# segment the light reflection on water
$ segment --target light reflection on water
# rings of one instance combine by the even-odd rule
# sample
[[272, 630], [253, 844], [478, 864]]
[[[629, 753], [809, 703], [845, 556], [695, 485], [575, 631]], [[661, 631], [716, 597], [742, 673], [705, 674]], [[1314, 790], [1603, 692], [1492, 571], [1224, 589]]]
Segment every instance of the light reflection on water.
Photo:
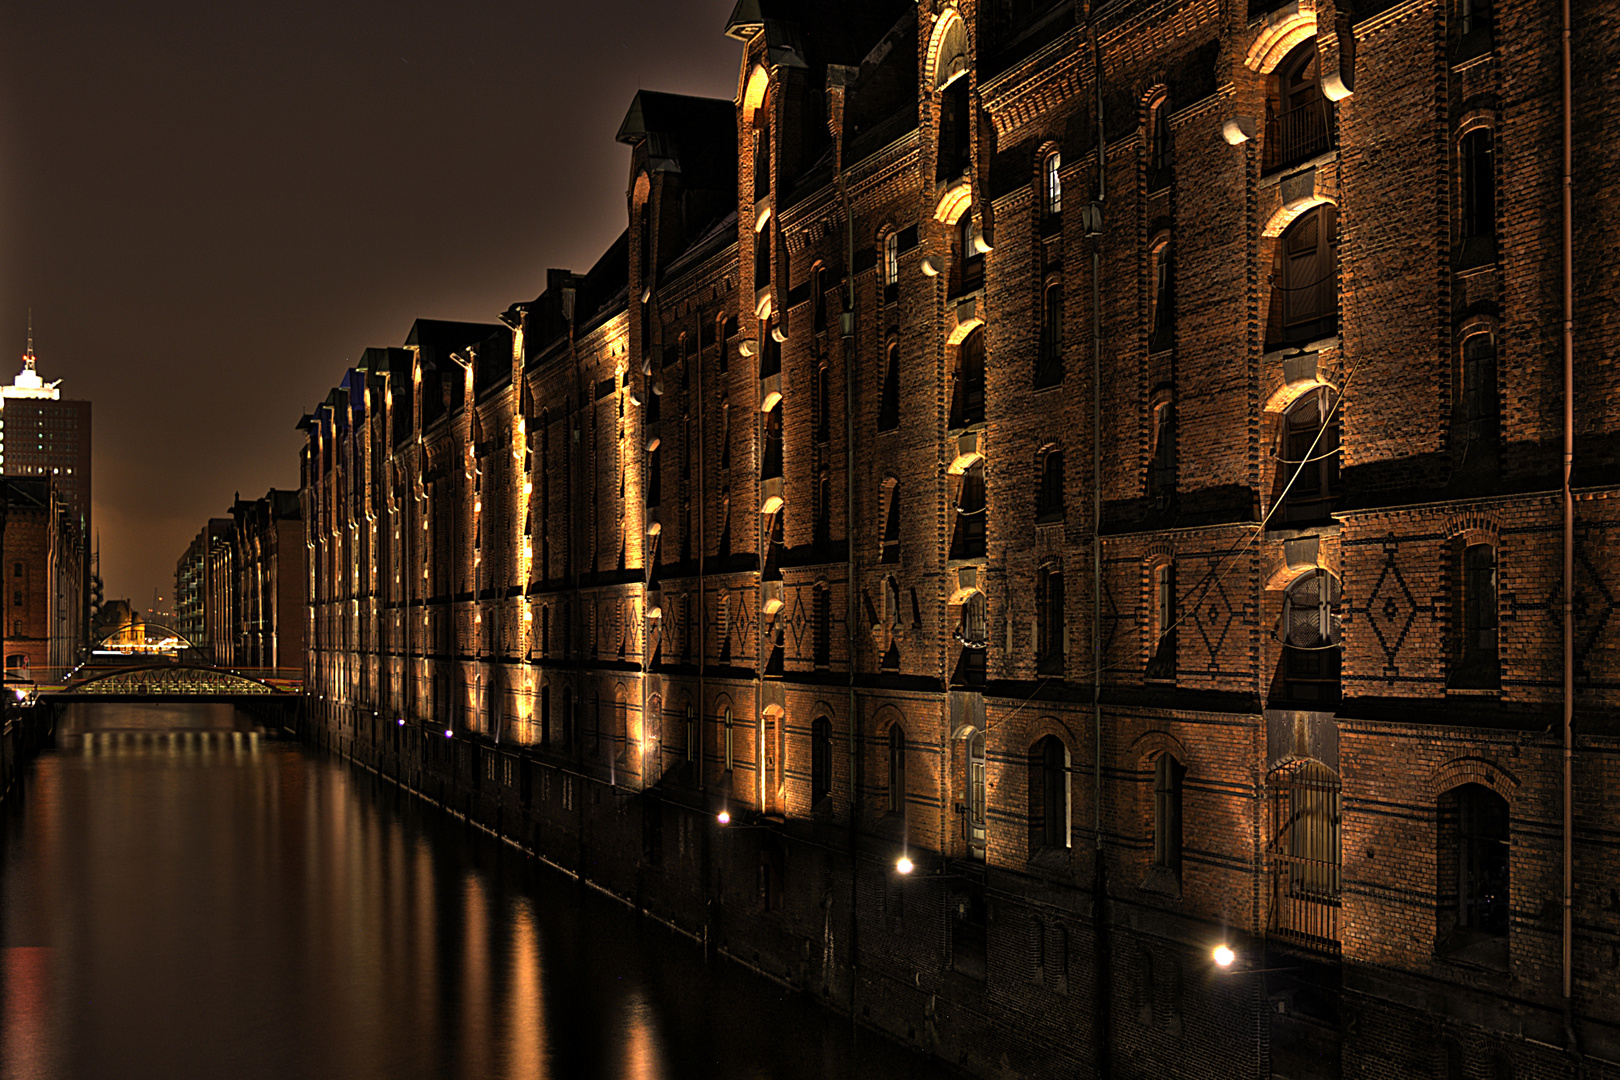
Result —
[[574, 1078], [933, 1077], [933, 1065], [864, 1032], [854, 1042], [849, 1023], [727, 964], [704, 965], [697, 948], [364, 774], [295, 746], [261, 738], [229, 707], [82, 706], [64, 725], [60, 751], [39, 758], [0, 826], [0, 1075], [8, 1080], [110, 1077]]

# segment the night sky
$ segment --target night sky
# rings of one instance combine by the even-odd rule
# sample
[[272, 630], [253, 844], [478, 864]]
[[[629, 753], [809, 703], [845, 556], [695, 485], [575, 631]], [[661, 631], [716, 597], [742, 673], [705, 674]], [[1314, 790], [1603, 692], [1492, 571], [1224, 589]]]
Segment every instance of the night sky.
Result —
[[245, 499], [297, 484], [298, 417], [316, 405], [365, 346], [402, 345], [414, 317], [494, 321], [497, 313], [542, 291], [547, 266], [586, 270], [624, 226], [629, 151], [612, 139], [637, 87], [733, 98], [741, 47], [721, 32], [734, 0], [424, 3], [419, 0], [85, 2], [81, 0], [0, 0], [0, 383], [19, 370], [31, 305], [41, 376], [94, 403], [94, 512], [107, 595], [168, 608], [176, 561], [208, 517], [224, 515], [237, 491]]

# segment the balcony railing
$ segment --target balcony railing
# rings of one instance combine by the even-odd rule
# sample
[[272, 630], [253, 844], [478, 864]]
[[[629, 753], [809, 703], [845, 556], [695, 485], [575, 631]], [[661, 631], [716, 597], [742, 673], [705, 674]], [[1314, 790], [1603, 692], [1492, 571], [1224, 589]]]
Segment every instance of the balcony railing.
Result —
[[1331, 149], [1336, 143], [1336, 127], [1333, 104], [1325, 98], [1316, 99], [1278, 114], [1268, 102], [1266, 119], [1263, 170], [1269, 172], [1308, 160]]

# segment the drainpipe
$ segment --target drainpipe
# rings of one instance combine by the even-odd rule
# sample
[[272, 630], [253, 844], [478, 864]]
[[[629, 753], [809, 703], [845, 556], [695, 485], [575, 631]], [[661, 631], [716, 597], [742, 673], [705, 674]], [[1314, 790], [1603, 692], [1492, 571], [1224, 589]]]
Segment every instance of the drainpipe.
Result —
[[1574, 450], [1574, 329], [1572, 153], [1572, 105], [1571, 20], [1569, 0], [1562, 0], [1562, 30], [1561, 39], [1563, 148], [1562, 209], [1563, 335], [1563, 462], [1562, 470], [1563, 550], [1563, 683], [1562, 706], [1563, 746], [1562, 826], [1563, 838], [1562, 992], [1566, 1040], [1570, 1051], [1579, 1056], [1579, 1041], [1575, 1030], [1572, 988], [1573, 886], [1573, 832], [1574, 582], [1574, 503], [1571, 488]]
[[857, 732], [856, 657], [858, 589], [855, 518], [856, 489], [855, 470], [855, 366], [856, 360], [853, 215], [842, 165], [842, 130], [840, 125], [836, 178], [846, 224], [845, 300], [839, 317], [846, 381], [845, 411], [846, 427], [846, 571], [848, 580], [846, 606], [847, 640], [847, 748], [852, 767], [852, 781], [849, 813], [850, 901], [850, 1012], [853, 1037], [858, 1021], [857, 1005], [858, 983], [858, 920], [857, 916], [859, 827], [863, 806], [861, 795], [864, 778], [863, 757]]
[[1093, 877], [1093, 920], [1096, 937], [1097, 999], [1097, 1076], [1105, 1078], [1111, 1076], [1111, 1043], [1109, 999], [1112, 978], [1106, 925], [1107, 884], [1102, 825], [1102, 782], [1101, 763], [1103, 754], [1101, 704], [1102, 651], [1101, 618], [1102, 564], [1101, 552], [1102, 494], [1101, 453], [1102, 425], [1101, 413], [1102, 333], [1100, 287], [1103, 210], [1106, 200], [1106, 141], [1101, 80], [1102, 72], [1099, 46], [1094, 31], [1091, 38], [1096, 106], [1096, 199], [1088, 209], [1086, 232], [1090, 234], [1092, 263], [1091, 274], [1093, 342], [1092, 389], [1092, 654], [1093, 658], [1092, 699], [1094, 748], [1093, 793], [1094, 870]]

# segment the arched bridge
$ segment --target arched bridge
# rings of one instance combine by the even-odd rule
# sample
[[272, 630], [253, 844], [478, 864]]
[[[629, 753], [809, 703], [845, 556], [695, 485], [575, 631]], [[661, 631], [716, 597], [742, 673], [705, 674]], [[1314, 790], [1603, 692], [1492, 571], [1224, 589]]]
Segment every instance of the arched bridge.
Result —
[[109, 668], [85, 668], [60, 689], [47, 695], [55, 700], [140, 701], [164, 700], [237, 702], [254, 699], [297, 699], [296, 687], [274, 684], [246, 675], [205, 665], [161, 663]]

